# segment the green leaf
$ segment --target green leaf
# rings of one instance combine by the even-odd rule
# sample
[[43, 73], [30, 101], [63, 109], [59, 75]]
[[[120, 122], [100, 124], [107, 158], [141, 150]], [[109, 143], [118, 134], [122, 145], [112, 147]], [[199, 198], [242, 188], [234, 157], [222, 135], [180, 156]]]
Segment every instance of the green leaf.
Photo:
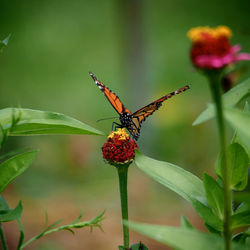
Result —
[[209, 231], [214, 232], [214, 231], [221, 232], [223, 229], [223, 222], [216, 216], [214, 214], [210, 208], [197, 200], [195, 201], [193, 201], [192, 205], [203, 220], [205, 224]]
[[129, 249], [134, 250], [148, 250], [148, 248], [142, 243], [141, 242], [131, 245], [131, 248]]
[[250, 131], [249, 127], [250, 121], [250, 114], [249, 112], [245, 112], [238, 109], [231, 109], [227, 108], [226, 110], [225, 108], [225, 117], [230, 124], [231, 124], [233, 128], [237, 129], [238, 130], [236, 131], [241, 133], [248, 138], [250, 138]]
[[228, 121], [231, 125], [236, 131], [236, 135], [234, 139], [235, 142], [239, 142], [246, 149], [249, 156], [250, 156], [250, 133], [249, 129], [250, 125], [250, 117], [249, 106], [247, 102], [246, 102], [244, 110], [232, 109], [226, 109], [225, 116]]
[[181, 227], [192, 229], [194, 229], [193, 225], [190, 223], [186, 217], [182, 215], [181, 218], [181, 224], [180, 222]]
[[[232, 189], [235, 190], [242, 190], [246, 187], [248, 179], [248, 165], [249, 161], [247, 153], [241, 145], [237, 143], [232, 143], [227, 150], [228, 159], [228, 163], [231, 175], [230, 180], [230, 184]], [[216, 174], [222, 178], [223, 180], [222, 173], [222, 165], [221, 163], [222, 159], [222, 155], [220, 154], [218, 160], [217, 158], [216, 166], [215, 171], [216, 169]]]
[[22, 204], [20, 200], [19, 202], [15, 209], [1, 210], [0, 213], [0, 222], [5, 222], [9, 221], [16, 220], [20, 219], [22, 212]]
[[37, 150], [34, 150], [20, 154], [17, 155], [7, 160], [1, 164], [0, 165], [0, 192], [2, 192], [9, 183], [26, 170], [30, 165], [34, 159], [38, 151]]
[[144, 224], [142, 223], [128, 222], [129, 227], [136, 231], [153, 239], [171, 247], [180, 249], [185, 250], [196, 249], [209, 250], [213, 249], [214, 250], [219, 250], [223, 249], [223, 239], [216, 235], [210, 234], [206, 234], [193, 229], [185, 228], [180, 228], [168, 226], [156, 225]]
[[[218, 235], [214, 234], [209, 234], [186, 228], [179, 228], [170, 226], [154, 225], [132, 222], [126, 222], [127, 225], [135, 231], [147, 236], [166, 245], [172, 246], [173, 248], [177, 248], [183, 250], [219, 250], [224, 249], [224, 242], [223, 238]], [[246, 250], [249, 248], [239, 243], [233, 243], [233, 250]]]
[[[246, 202], [244, 202], [240, 204], [236, 209], [234, 213], [239, 213], [250, 210], [250, 204]], [[234, 201], [236, 201], [235, 199]]]
[[203, 181], [206, 192], [206, 195], [208, 203], [215, 215], [216, 215], [221, 219], [223, 219], [224, 204], [223, 199], [224, 201], [223, 194], [223, 190], [216, 180], [214, 179], [210, 176], [205, 173], [203, 176]]
[[[245, 81], [237, 85], [222, 96], [222, 100], [224, 105], [224, 107], [233, 107], [246, 95], [250, 92], [250, 78]], [[199, 116], [193, 123], [192, 126], [197, 125], [209, 120], [215, 117], [215, 105], [210, 103], [205, 111], [202, 112]]]
[[144, 155], [138, 151], [136, 153], [135, 162], [138, 167], [147, 174], [158, 182], [165, 186], [169, 188], [190, 202], [207, 225], [218, 231], [222, 231], [223, 227], [222, 225], [222, 221], [212, 213], [211, 209], [207, 205], [206, 194], [203, 185], [202, 181], [197, 177], [185, 170], [170, 163], [155, 160]]
[[211, 210], [207, 205], [206, 196], [202, 181], [200, 179], [189, 172], [181, 168], [170, 163], [155, 160], [144, 155], [138, 151], [136, 153], [135, 162], [138, 167], [147, 174], [158, 182], [180, 195], [187, 200], [192, 203], [197, 212], [203, 219], [206, 224], [218, 231], [222, 231], [222, 221], [213, 214]]
[[75, 119], [65, 115], [58, 113], [46, 111], [33, 110], [29, 109], [13, 108], [8, 108], [0, 110], [0, 123], [5, 130], [9, 130], [9, 135], [32, 135], [55, 134], [88, 134], [103, 135], [103, 133]]
[[231, 225], [232, 229], [235, 229], [240, 227], [249, 226], [250, 224], [250, 210], [249, 210], [247, 211], [246, 211], [232, 215], [231, 220]]
[[[232, 142], [234, 142], [238, 143], [244, 147], [247, 152], [249, 157], [250, 157], [250, 140], [244, 136], [244, 133], [242, 136], [242, 133], [237, 131], [237, 130], [236, 128], [235, 132]], [[243, 112], [248, 113], [250, 112], [250, 107], [247, 101], [246, 101]]]
[[24, 228], [20, 220], [18, 219], [17, 221], [20, 233], [19, 238], [18, 247], [17, 245], [17, 250], [20, 250], [22, 245], [24, 241], [25, 233]]
[[204, 188], [201, 180], [197, 177], [191, 173], [173, 164], [166, 162], [156, 160], [148, 157], [138, 151], [136, 152], [135, 163], [140, 169], [158, 182], [180, 195], [187, 200], [192, 203], [192, 202], [197, 200], [202, 203], [206, 204], [206, 197]]
[[240, 144], [236, 143], [235, 143], [231, 145], [233, 146], [232, 152], [229, 157], [229, 161], [231, 165], [231, 169], [232, 173], [231, 180], [232, 189], [237, 190], [243, 190], [246, 186], [248, 182], [248, 169], [249, 159], [247, 154], [245, 150]]
[[246, 243], [246, 239], [250, 237], [250, 235], [246, 232], [243, 232], [239, 233], [233, 236], [233, 240], [234, 242], [238, 242], [244, 244]]
[[18, 154], [23, 153], [29, 150], [28, 148], [18, 148], [20, 149], [16, 149], [9, 151], [2, 155], [0, 155], [0, 162], [1, 162], [8, 159], [9, 158], [10, 158]]
[[0, 195], [0, 211], [3, 210], [8, 210], [9, 208], [7, 203], [3, 197], [4, 196]]
[[20, 246], [20, 249], [22, 249], [36, 240], [46, 235], [56, 232], [64, 230], [70, 231], [72, 234], [73, 230], [73, 229], [77, 228], [90, 227], [91, 229], [94, 227], [98, 227], [101, 231], [102, 229], [100, 222], [104, 219], [104, 215], [105, 211], [101, 213], [93, 219], [92, 220], [74, 223], [68, 224], [69, 225], [64, 225], [54, 228], [57, 224], [61, 222], [63, 220], [60, 220], [54, 223], [47, 227], [39, 234], [33, 237], [29, 240]]
[[237, 202], [242, 203], [240, 202], [248, 203], [246, 204], [250, 205], [250, 192], [237, 192], [232, 195], [234, 195], [233, 199]]

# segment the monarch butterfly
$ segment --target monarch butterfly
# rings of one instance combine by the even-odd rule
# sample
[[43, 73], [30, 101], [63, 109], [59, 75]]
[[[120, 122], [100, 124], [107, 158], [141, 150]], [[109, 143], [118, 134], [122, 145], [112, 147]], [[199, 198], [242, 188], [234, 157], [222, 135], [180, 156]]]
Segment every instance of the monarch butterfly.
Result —
[[168, 94], [149, 104], [136, 111], [133, 113], [125, 107], [117, 95], [114, 93], [101, 82], [99, 81], [93, 73], [89, 72], [90, 76], [92, 77], [96, 84], [99, 88], [104, 94], [113, 107], [121, 117], [119, 117], [121, 124], [119, 124], [115, 122], [113, 124], [120, 128], [127, 128], [127, 129], [135, 140], [139, 139], [140, 133], [141, 123], [150, 115], [152, 115], [155, 111], [159, 109], [162, 104], [162, 102], [170, 98], [175, 95], [185, 91], [189, 89], [191, 87], [188, 85], [184, 86], [184, 87], [177, 90]]

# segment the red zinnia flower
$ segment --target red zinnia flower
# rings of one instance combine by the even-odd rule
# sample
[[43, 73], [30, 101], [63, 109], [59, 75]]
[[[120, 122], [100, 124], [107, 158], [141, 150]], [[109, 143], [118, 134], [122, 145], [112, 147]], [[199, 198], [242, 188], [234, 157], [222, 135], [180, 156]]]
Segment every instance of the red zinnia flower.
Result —
[[139, 149], [138, 148], [138, 147], [134, 140], [131, 138], [129, 136], [126, 132], [125, 129], [120, 129], [120, 127], [117, 131], [113, 131], [108, 137], [107, 142], [103, 145], [102, 149], [103, 157], [106, 160], [111, 164], [126, 164], [130, 162], [134, 159], [135, 153], [135, 148]]
[[215, 28], [211, 28], [207, 26], [205, 27], [197, 27], [190, 30], [187, 35], [192, 41], [192, 45], [190, 53], [191, 58], [192, 62], [197, 68], [206, 69], [220, 69], [228, 65], [244, 60], [250, 60], [250, 54], [246, 53], [238, 53], [241, 49], [240, 45], [231, 46], [229, 39], [232, 34], [230, 29], [225, 26], [219, 26]]

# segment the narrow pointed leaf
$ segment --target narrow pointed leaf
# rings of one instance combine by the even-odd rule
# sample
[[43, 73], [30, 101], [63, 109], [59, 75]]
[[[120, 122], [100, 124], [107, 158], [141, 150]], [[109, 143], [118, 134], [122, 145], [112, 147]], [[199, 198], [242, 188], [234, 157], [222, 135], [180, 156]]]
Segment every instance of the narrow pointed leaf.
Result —
[[26, 152], [21, 154], [19, 154], [11, 158], [0, 164], [0, 192], [2, 192], [8, 184], [27, 169], [30, 165], [34, 159], [38, 151], [37, 150], [33, 150], [33, 151]]
[[103, 135], [103, 133], [75, 119], [65, 115], [58, 113], [46, 111], [33, 110], [29, 109], [13, 108], [8, 108], [0, 110], [0, 123], [5, 130], [9, 129], [9, 135], [32, 135], [55, 134], [88, 134]]
[[180, 249], [185, 250], [196, 249], [209, 250], [213, 249], [214, 250], [219, 250], [223, 249], [223, 239], [217, 236], [217, 235], [201, 233], [199, 231], [187, 228], [180, 228], [168, 226], [146, 224], [142, 223], [128, 222], [129, 227], [136, 231], [153, 239], [171, 247]]
[[130, 246], [132, 247], [129, 249], [134, 250], [148, 250], [148, 249], [144, 244], [140, 242], [141, 243], [137, 243]]
[[192, 204], [195, 209], [199, 215], [203, 220], [205, 225], [208, 229], [210, 231], [216, 231], [221, 232], [223, 229], [223, 224], [222, 220], [217, 217], [212, 211], [209, 207], [200, 202], [200, 201], [197, 200], [192, 202]]
[[190, 223], [186, 217], [182, 215], [181, 218], [181, 224], [180, 222], [181, 226], [182, 227], [192, 229], [194, 229], [193, 225]]
[[106, 211], [104, 211], [101, 213], [93, 219], [92, 220], [75, 223], [66, 225], [59, 226], [55, 228], [53, 228], [63, 220], [60, 220], [54, 223], [45, 229], [39, 234], [30, 239], [22, 245], [20, 249], [24, 249], [25, 247], [33, 242], [38, 239], [46, 235], [56, 232], [64, 230], [67, 230], [71, 232], [72, 234], [73, 230], [72, 229], [76, 228], [91, 227], [89, 228], [98, 227], [101, 231], [102, 229], [102, 228], [100, 224], [101, 222], [104, 218], [104, 212]]
[[19, 236], [19, 240], [17, 248], [17, 250], [21, 249], [21, 247], [24, 241], [25, 233], [24, 228], [20, 220], [18, 219], [17, 221], [19, 229], [20, 234]]
[[210, 176], [206, 174], [204, 174], [203, 177], [203, 181], [206, 192], [207, 200], [209, 205], [213, 211], [215, 215], [216, 215], [221, 219], [223, 219], [224, 208], [223, 195], [223, 190], [221, 186], [219, 185], [217, 181]]
[[[250, 78], [245, 81], [237, 85], [222, 96], [224, 107], [233, 107], [245, 96], [249, 93], [250, 93]], [[210, 103], [205, 111], [202, 112], [199, 116], [193, 123], [193, 125], [197, 125], [209, 120], [215, 117], [215, 111], [214, 104], [212, 104]]]
[[226, 110], [225, 108], [225, 116], [226, 118], [233, 127], [237, 129], [237, 131], [239, 131], [243, 133], [247, 138], [250, 138], [250, 132], [249, 128], [250, 120], [250, 114], [249, 112], [245, 112], [238, 109], [231, 109], [227, 108]]
[[250, 156], [250, 128], [249, 130], [250, 124], [250, 112], [248, 111], [242, 111], [238, 109], [225, 109], [225, 117], [226, 119], [230, 124], [237, 132], [237, 135], [242, 143], [243, 143], [244, 147], [246, 147], [248, 153]]
[[9, 221], [16, 220], [20, 219], [22, 212], [22, 205], [21, 200], [16, 207], [15, 209], [3, 210], [0, 211], [0, 222], [5, 222]]
[[[215, 250], [219, 250], [224, 249], [224, 242], [223, 238], [218, 235], [214, 234], [209, 234], [186, 228], [179, 228], [170, 226], [154, 225], [132, 222], [126, 222], [127, 225], [134, 230], [142, 234], [162, 243], [182, 250], [211, 250], [211, 249]], [[233, 250], [247, 250], [248, 247], [238, 243], [233, 243]]]
[[[237, 143], [232, 143], [227, 150], [228, 152], [228, 160], [230, 173], [230, 184], [232, 189], [235, 190], [242, 190], [246, 187], [248, 180], [248, 167], [249, 161], [247, 153], [241, 145]], [[221, 162], [222, 160], [222, 156], [220, 153], [216, 163], [216, 174], [222, 178], [222, 166]]]
[[249, 210], [239, 213], [234, 214], [231, 218], [231, 221], [232, 229], [235, 229], [240, 227], [249, 226], [250, 224], [250, 210]]
[[9, 208], [7, 203], [3, 197], [4, 196], [0, 195], [0, 210], [8, 210]]
[[[250, 140], [248, 140], [248, 138], [244, 136], [240, 130], [239, 132], [236, 128], [235, 133], [235, 134], [233, 138], [232, 142], [234, 142], [238, 143], [243, 146], [247, 153], [250, 158]], [[246, 101], [243, 111], [244, 113], [248, 113], [249, 115], [250, 111], [250, 107], [248, 102]]]
[[247, 203], [250, 207], [250, 192], [235, 192], [233, 198], [236, 202], [241, 203]]
[[205, 204], [206, 204], [206, 196], [204, 188], [201, 180], [197, 177], [191, 173], [173, 164], [166, 162], [156, 160], [148, 157], [138, 151], [136, 152], [135, 163], [140, 169], [158, 182], [180, 195], [191, 203], [195, 200], [197, 200]]

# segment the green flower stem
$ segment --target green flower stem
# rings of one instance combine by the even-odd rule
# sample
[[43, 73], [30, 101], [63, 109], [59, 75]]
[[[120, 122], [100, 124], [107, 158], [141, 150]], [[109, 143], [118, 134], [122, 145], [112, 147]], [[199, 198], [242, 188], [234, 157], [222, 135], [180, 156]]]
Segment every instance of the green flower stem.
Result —
[[[128, 221], [128, 211], [127, 192], [127, 178], [128, 168], [130, 164], [126, 164], [124, 165], [120, 165], [116, 167], [118, 172], [119, 180], [120, 192], [121, 204], [122, 220]], [[127, 225], [123, 224], [123, 235], [124, 249], [129, 249], [129, 229]]]
[[2, 246], [2, 248], [3, 250], [7, 250], [8, 249], [6, 241], [3, 227], [2, 223], [0, 223], [0, 235]]
[[226, 146], [226, 139], [225, 122], [223, 114], [222, 100], [221, 95], [221, 72], [211, 72], [208, 75], [210, 81], [210, 85], [211, 91], [216, 108], [217, 117], [216, 115], [220, 144], [222, 156], [222, 170], [224, 198], [224, 228], [225, 250], [232, 250], [231, 238], [232, 240], [232, 232], [230, 224], [231, 224], [232, 206], [232, 194], [230, 186], [230, 170], [228, 166], [228, 160]]

